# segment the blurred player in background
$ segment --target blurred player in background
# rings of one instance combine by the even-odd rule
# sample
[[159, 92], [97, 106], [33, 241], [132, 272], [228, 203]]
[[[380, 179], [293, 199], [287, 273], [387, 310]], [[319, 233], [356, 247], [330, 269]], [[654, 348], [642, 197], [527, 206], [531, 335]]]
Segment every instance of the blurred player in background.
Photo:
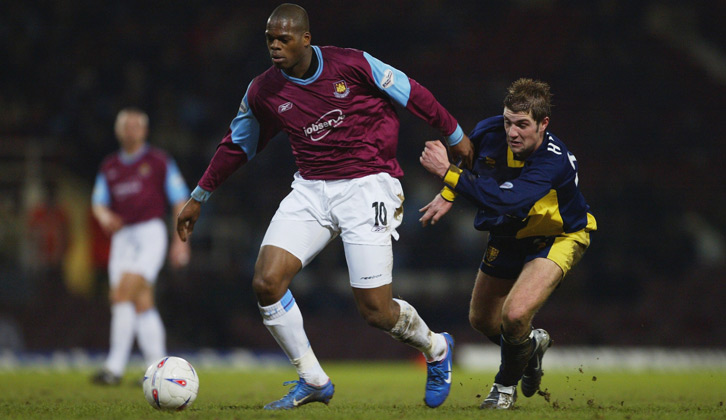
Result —
[[[162, 150], [147, 145], [148, 117], [143, 111], [133, 108], [120, 110], [115, 123], [115, 133], [120, 144], [120, 150], [108, 156], [102, 163], [96, 179], [92, 197], [92, 211], [100, 226], [111, 238], [109, 262], [110, 299], [111, 305], [110, 350], [104, 368], [92, 378], [94, 383], [112, 385], [119, 384], [136, 338], [147, 365], [166, 355], [165, 329], [154, 302], [154, 285], [165, 260], [169, 238], [164, 219], [167, 213], [167, 201], [172, 207], [175, 215], [179, 213], [189, 195], [189, 190], [174, 160]], [[176, 268], [186, 265], [190, 257], [190, 246], [173, 235], [169, 256], [170, 265]]]
[[517, 398], [516, 387], [521, 377], [523, 394], [528, 398], [538, 391], [543, 373], [542, 357], [553, 341], [545, 330], [532, 328], [533, 318], [572, 267], [578, 262], [590, 244], [589, 232], [596, 229], [596, 222], [578, 188], [577, 160], [560, 140], [547, 130], [550, 120], [551, 97], [549, 84], [529, 79], [519, 79], [510, 86], [504, 102], [503, 114], [480, 121], [470, 135], [478, 151], [472, 170], [466, 170], [450, 164], [445, 147], [438, 141], [428, 141], [419, 161], [427, 170], [443, 179], [445, 187], [422, 211], [422, 225], [433, 224], [449, 211], [457, 194], [463, 195], [478, 207], [474, 225], [479, 230], [489, 231], [489, 242], [478, 273], [472, 295], [469, 314], [471, 325], [501, 347], [501, 365], [490, 392], [480, 408], [511, 409]]
[[[338, 235], [342, 239], [354, 297], [359, 311], [368, 324], [423, 352], [428, 362], [425, 403], [432, 408], [443, 403], [450, 391], [453, 339], [446, 333], [433, 333], [409, 302], [392, 297], [392, 237], [398, 239], [396, 229], [402, 221], [403, 192], [399, 180], [403, 173], [395, 157], [398, 139], [399, 120], [394, 106], [395, 102], [440, 131], [455, 154], [471, 162], [474, 148], [452, 115], [439, 104], [429, 91], [400, 71], [359, 50], [312, 45], [307, 12], [295, 4], [282, 4], [273, 11], [267, 22], [265, 36], [273, 66], [250, 83], [228, 131], [178, 219], [178, 234], [187, 241], [200, 214], [201, 205], [226, 178], [262, 150], [279, 131], [287, 133], [298, 169], [289, 194], [281, 203], [266, 232], [255, 267], [253, 286], [264, 323], [296, 368], [299, 379], [283, 398], [265, 405], [265, 409], [289, 409], [316, 401], [328, 403], [334, 392], [334, 386], [314, 354], [303, 327], [303, 317], [288, 286], [295, 275]], [[248, 197], [251, 206], [256, 198]]]

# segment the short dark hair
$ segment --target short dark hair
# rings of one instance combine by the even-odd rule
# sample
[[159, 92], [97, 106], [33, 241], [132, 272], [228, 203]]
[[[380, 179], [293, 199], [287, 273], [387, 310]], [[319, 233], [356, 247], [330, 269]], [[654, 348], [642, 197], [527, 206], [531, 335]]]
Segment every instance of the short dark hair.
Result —
[[520, 78], [514, 82], [508, 87], [506, 96], [504, 99], [504, 106], [512, 111], [516, 113], [523, 112], [531, 113], [532, 117], [536, 123], [540, 123], [546, 117], [550, 117], [552, 104], [551, 102], [552, 96], [550, 92], [550, 86], [545, 82], [535, 80], [527, 78]]
[[308, 15], [305, 9], [298, 5], [290, 3], [283, 3], [273, 10], [268, 20], [268, 21], [279, 20], [289, 20], [294, 23], [294, 28], [298, 30], [302, 33], [310, 31], [309, 20]]

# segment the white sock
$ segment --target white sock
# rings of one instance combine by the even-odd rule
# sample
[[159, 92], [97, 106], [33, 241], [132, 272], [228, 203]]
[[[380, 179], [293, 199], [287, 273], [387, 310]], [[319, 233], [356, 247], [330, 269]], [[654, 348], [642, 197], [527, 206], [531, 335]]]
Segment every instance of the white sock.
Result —
[[443, 335], [434, 333], [430, 330], [424, 321], [418, 314], [414, 307], [404, 300], [393, 298], [400, 305], [400, 315], [398, 321], [389, 333], [395, 339], [410, 345], [422, 352], [428, 362], [441, 360], [446, 356], [447, 344]]
[[156, 308], [153, 308], [137, 315], [136, 330], [137, 341], [147, 366], [166, 356], [166, 349], [165, 328], [161, 318]]
[[313, 351], [312, 347], [308, 347], [307, 351], [299, 358], [291, 360], [292, 364], [294, 365], [299, 376], [304, 379], [308, 383], [317, 386], [325, 385], [330, 380], [326, 373], [323, 370]]
[[303, 320], [302, 315], [289, 289], [280, 301], [271, 305], [263, 307], [258, 305], [263, 318], [263, 322], [295, 367], [300, 378], [313, 385], [321, 386], [330, 380], [323, 370], [313, 352], [303, 326]]
[[136, 314], [135, 311], [135, 305], [131, 302], [126, 301], [112, 305], [111, 310], [110, 339], [110, 350], [105, 365], [106, 369], [115, 375], [120, 376], [123, 374], [132, 349], [134, 338], [134, 330]]

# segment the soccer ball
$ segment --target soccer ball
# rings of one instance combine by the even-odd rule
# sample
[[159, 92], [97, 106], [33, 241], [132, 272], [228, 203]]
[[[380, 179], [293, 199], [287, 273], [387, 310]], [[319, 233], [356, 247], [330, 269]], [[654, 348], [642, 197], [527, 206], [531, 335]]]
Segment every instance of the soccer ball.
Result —
[[183, 410], [194, 402], [197, 396], [199, 385], [199, 381], [196, 371], [188, 361], [179, 357], [165, 357], [148, 367], [144, 376], [143, 387], [145, 398], [152, 407], [161, 410]]

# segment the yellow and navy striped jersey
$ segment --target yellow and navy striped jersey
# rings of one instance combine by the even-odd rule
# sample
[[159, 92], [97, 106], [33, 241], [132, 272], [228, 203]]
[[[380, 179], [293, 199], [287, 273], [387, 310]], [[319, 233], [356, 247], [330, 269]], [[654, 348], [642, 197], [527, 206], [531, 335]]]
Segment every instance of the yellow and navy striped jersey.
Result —
[[583, 230], [591, 231], [596, 229], [596, 221], [578, 187], [577, 159], [569, 152], [564, 143], [550, 132], [545, 132], [543, 143], [524, 161], [515, 160], [507, 144], [502, 115], [480, 121], [469, 136], [476, 148], [478, 154], [471, 170], [464, 170], [459, 176], [445, 179], [447, 185], [474, 203], [478, 208], [474, 223], [477, 230], [487, 230], [494, 234], [523, 238], [537, 236], [551, 236]]

